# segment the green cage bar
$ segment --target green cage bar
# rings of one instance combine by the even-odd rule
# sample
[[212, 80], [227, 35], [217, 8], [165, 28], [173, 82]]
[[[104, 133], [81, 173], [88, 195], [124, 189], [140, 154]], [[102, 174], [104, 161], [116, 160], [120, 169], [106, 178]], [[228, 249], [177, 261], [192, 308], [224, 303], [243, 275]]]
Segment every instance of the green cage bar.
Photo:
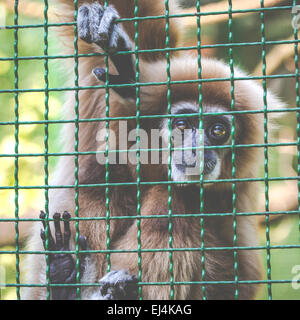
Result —
[[[169, 225], [168, 229], [169, 235], [169, 248], [172, 249], [173, 247], [173, 236], [172, 231], [173, 233], [172, 210], [172, 187], [169, 183], [168, 188], [168, 209], [169, 207], [168, 215]], [[167, 74], [167, 114], [171, 116], [171, 90], [170, 86], [171, 78], [170, 68], [171, 68], [170, 56], [170, 52], [166, 50]], [[168, 182], [172, 181], [171, 180], [171, 154], [172, 140], [171, 133], [172, 129], [171, 118], [168, 118], [168, 147], [169, 151], [168, 164]], [[174, 269], [173, 262], [173, 253], [171, 250], [169, 253], [169, 260], [170, 268], [169, 266], [170, 278], [170, 300], [174, 300], [174, 278], [173, 267]], [[165, 28], [166, 34], [166, 48], [169, 48], [170, 44], [170, 36], [169, 5], [169, 1], [165, 0], [165, 14], [166, 24]]]
[[[198, 64], [199, 94], [199, 130], [203, 130], [203, 105], [202, 84], [200, 81], [202, 78], [202, 67], [201, 60], [202, 56], [201, 51], [201, 17], [200, 15], [201, 11], [200, 0], [198, 0], [196, 4], [197, 14], [197, 44]], [[205, 252], [204, 250], [205, 246], [205, 242], [204, 235], [205, 237], [204, 222], [204, 217], [200, 217], [200, 221], [201, 233], [200, 235], [201, 239], [201, 263], [202, 271], [201, 277], [202, 281], [205, 281], [206, 270], [205, 267]], [[204, 212], [204, 186], [203, 182], [204, 180], [204, 176], [203, 172], [200, 172], [200, 214]], [[203, 300], [207, 300], [206, 291], [206, 285], [202, 285]]]
[[[17, 91], [14, 95], [15, 101], [15, 151], [14, 149], [16, 155], [15, 160], [15, 173], [14, 171], [15, 184], [14, 188], [15, 192], [15, 242], [16, 266], [16, 284], [19, 285], [20, 283], [20, 267], [19, 262], [20, 264], [19, 249], [19, 226], [18, 222], [19, 218], [19, 159], [18, 157], [19, 147], [19, 97]], [[15, 79], [14, 84], [16, 91], [19, 87], [18, 50], [18, 31], [17, 27], [14, 31], [14, 50], [15, 54], [14, 59], [14, 71]], [[15, 0], [14, 10], [15, 10], [14, 20], [14, 24], [18, 26], [18, 7], [19, 3], [18, 0]], [[20, 298], [20, 290], [19, 286], [16, 286], [16, 292], [18, 301]]]
[[[137, 180], [136, 184], [137, 188], [137, 195], [136, 193], [137, 201], [137, 214], [136, 212], [137, 218], [137, 241], [138, 245], [137, 249], [138, 259], [138, 281], [141, 282], [142, 280], [142, 256], [141, 251], [142, 247], [141, 240], [141, 202], [140, 204], [141, 189], [140, 191], [141, 185], [140, 172], [141, 168], [140, 153], [140, 116], [141, 118], [140, 111], [140, 87], [136, 84], [136, 144], [137, 148], [136, 152], [137, 164], [136, 170], [137, 176]], [[134, 32], [135, 30], [134, 45], [135, 53], [136, 83], [140, 83], [139, 52], [139, 34], [138, 30], [139, 26], [139, 22], [137, 19], [134, 23]], [[138, 17], [139, 13], [139, 7], [138, 0], [134, 0], [134, 18]], [[139, 299], [141, 300], [143, 299], [142, 290], [142, 286], [139, 286]]]
[[[44, 61], [44, 66], [45, 72], [44, 76], [45, 86], [45, 109], [44, 118], [45, 122], [44, 127], [45, 134], [44, 136], [45, 156], [44, 165], [45, 179], [45, 183], [46, 187], [49, 183], [49, 165], [48, 161], [49, 143], [49, 124], [47, 123], [49, 120], [49, 95], [48, 91], [49, 85], [49, 65], [47, 57]], [[46, 58], [48, 54], [48, 12], [49, 6], [47, 0], [45, 0], [44, 3], [44, 54]], [[45, 207], [46, 221], [47, 219], [45, 232], [46, 238], [45, 246], [48, 251], [49, 243], [49, 190], [45, 189], [44, 195], [45, 199]], [[49, 261], [49, 255], [46, 255], [46, 273], [47, 295], [47, 300], [50, 300], [50, 281], [49, 277], [50, 272]]]
[[[269, 248], [270, 244], [270, 224], [269, 217], [270, 216], [266, 215], [266, 235], [267, 257], [267, 276], [269, 281], [268, 286], [268, 299], [271, 300], [272, 298], [271, 273], [271, 253]], [[269, 153], [268, 147], [264, 147], [264, 159], [265, 157], [264, 166], [265, 188], [265, 209], [267, 213], [269, 210], [269, 164], [268, 159], [269, 161], [268, 151]], [[266, 79], [263, 79], [264, 101], [264, 143], [267, 144], [268, 142], [268, 113], [267, 90], [267, 86]], [[263, 72], [263, 76], [267, 75], [266, 74], [266, 59], [265, 36], [265, 25], [264, 12], [261, 12], [260, 15], [261, 23], [262, 45], [262, 50]], [[261, 7], [264, 8], [264, 0], [261, 0]]]
[[[75, 152], [75, 159], [74, 157], [75, 165], [75, 170], [74, 174], [75, 178], [75, 214], [76, 220], [75, 224], [76, 234], [75, 238], [76, 248], [75, 252], [76, 256], [76, 268], [77, 272], [76, 277], [76, 283], [80, 285], [80, 274], [79, 245], [79, 219], [78, 221], [79, 213], [79, 179], [78, 175], [79, 169], [79, 158], [78, 160], [79, 142], [79, 94], [78, 90], [75, 90], [75, 138], [74, 136], [75, 142], [74, 150]], [[78, 55], [78, 38], [77, 23], [74, 26], [74, 64], [75, 86], [76, 89], [79, 85], [79, 73], [78, 66], [79, 62]], [[78, 1], [74, 0], [74, 21], [77, 21], [78, 9]], [[77, 299], [80, 299], [80, 286], [77, 289]]]
[[[294, 46], [295, 62], [295, 66], [296, 86], [295, 85], [296, 93], [296, 107], [298, 108], [300, 105], [300, 96], [299, 75], [299, 63], [298, 42], [298, 34], [296, 29], [294, 29], [294, 34], [295, 42]], [[298, 164], [297, 169], [298, 177], [300, 177], [300, 114], [298, 110], [297, 115], [297, 146], [298, 150], [297, 155]], [[300, 238], [300, 181], [298, 181], [298, 201], [299, 221], [299, 240]], [[293, 0], [293, 7], [295, 7], [297, 3], [296, 0]], [[293, 16], [296, 17], [296, 15]]]

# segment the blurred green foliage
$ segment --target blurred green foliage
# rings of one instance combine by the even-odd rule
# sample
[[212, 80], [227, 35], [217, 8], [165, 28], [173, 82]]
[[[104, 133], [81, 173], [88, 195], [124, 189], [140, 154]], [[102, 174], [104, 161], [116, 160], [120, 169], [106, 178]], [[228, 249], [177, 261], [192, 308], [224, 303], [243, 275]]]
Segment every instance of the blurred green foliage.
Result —
[[[291, 280], [297, 275], [292, 273], [293, 266], [300, 265], [300, 252], [299, 248], [285, 248], [281, 249], [271, 249], [271, 280]], [[271, 245], [275, 246], [278, 245], [299, 245], [299, 216], [295, 216], [279, 220], [277, 223], [272, 223], [271, 232], [270, 230]], [[290, 283], [283, 283], [277, 284], [272, 284], [272, 298], [276, 300], [293, 300], [291, 299], [300, 300], [300, 290], [295, 290]], [[259, 294], [257, 299], [268, 299], [267, 286], [263, 286], [263, 288]], [[264, 235], [265, 229], [260, 230], [261, 244], [265, 245], [265, 237]], [[266, 269], [266, 252], [264, 249], [263, 254], [263, 259]]]
[[[45, 87], [44, 74], [44, 59], [31, 59], [29, 60], [19, 60], [18, 67], [18, 81], [20, 89], [40, 89]], [[31, 121], [44, 120], [45, 104], [45, 94], [41, 92], [26, 92], [18, 95], [20, 121]], [[42, 56], [44, 52], [44, 28], [20, 28], [18, 34], [18, 49], [20, 57]], [[44, 125], [35, 124], [19, 125], [19, 153], [31, 154], [44, 152]], [[19, 161], [19, 184], [24, 186], [33, 185], [42, 185], [44, 180], [44, 157], [21, 157]], [[24, 191], [20, 190], [20, 215], [27, 213], [30, 208], [34, 209], [43, 207], [42, 191], [30, 190]], [[15, 97], [13, 93], [0, 93], [0, 122], [15, 121]], [[15, 154], [15, 148], [14, 125], [2, 125], [0, 129], [0, 152], [4, 154]], [[14, 89], [15, 78], [14, 71], [15, 61], [0, 61], [0, 90]], [[14, 174], [14, 157], [0, 157], [0, 164], [1, 168], [0, 181], [0, 186], [11, 186], [15, 185]], [[0, 57], [14, 57], [14, 30], [0, 30]], [[49, 87], [60, 87], [65, 83], [66, 77], [60, 66], [60, 62], [56, 60], [49, 60]], [[0, 190], [0, 197], [1, 205], [0, 216], [14, 216], [14, 191]], [[51, 93], [49, 95], [49, 119], [58, 119], [61, 111], [62, 93]], [[60, 129], [58, 125], [49, 125], [49, 152], [59, 151], [58, 138]], [[49, 54], [57, 51], [57, 40], [51, 31], [49, 37]], [[28, 24], [41, 23], [41, 21], [19, 15], [19, 24]], [[7, 13], [6, 25], [14, 25], [13, 14]], [[50, 169], [54, 166], [55, 158], [51, 157], [50, 162]]]
[[[39, 89], [45, 87], [44, 75], [45, 71], [44, 64], [44, 59], [19, 60], [18, 67], [19, 89]], [[18, 56], [23, 57], [44, 56], [44, 28], [20, 28], [18, 32]], [[41, 92], [28, 92], [18, 94], [19, 108], [19, 121], [35, 121], [44, 120], [45, 104], [45, 94]], [[44, 184], [44, 157], [35, 156], [19, 158], [19, 169], [18, 176], [19, 184], [25, 186], [36, 186]], [[38, 153], [44, 153], [44, 125], [34, 124], [19, 125], [19, 153], [31, 154]], [[19, 190], [19, 216], [38, 214], [39, 210], [44, 207], [44, 190], [39, 190]], [[0, 126], [0, 154], [15, 154], [15, 125], [8, 124]], [[11, 93], [0, 93], [0, 122], [7, 122], [15, 121], [15, 95]], [[15, 182], [14, 174], [15, 172], [14, 157], [0, 157], [0, 186], [14, 186]], [[0, 90], [14, 89], [15, 78], [14, 69], [15, 61], [0, 61]], [[59, 60], [49, 60], [49, 87], [63, 87], [68, 77]], [[14, 218], [15, 206], [15, 195], [14, 190], [0, 190], [0, 218]], [[14, 57], [14, 29], [0, 29], [0, 58]], [[49, 95], [49, 119], [56, 119], [61, 118], [62, 109], [63, 93], [52, 91]], [[0, 255], [0, 265], [6, 267], [7, 283], [15, 283], [16, 279], [15, 262], [15, 255]], [[49, 152], [59, 152], [60, 148], [59, 134], [61, 125], [49, 125]], [[58, 44], [53, 28], [49, 33], [49, 55], [59, 51]], [[29, 17], [19, 14], [19, 25], [42, 23], [42, 20]], [[4, 299], [16, 299], [15, 288], [8, 288], [2, 291]], [[6, 9], [5, 25], [14, 25], [14, 15]], [[49, 168], [51, 173], [57, 160], [55, 157], [49, 157]], [[0, 250], [10, 249], [14, 251], [14, 247], [0, 248]], [[6, 7], [0, 1], [0, 10]]]

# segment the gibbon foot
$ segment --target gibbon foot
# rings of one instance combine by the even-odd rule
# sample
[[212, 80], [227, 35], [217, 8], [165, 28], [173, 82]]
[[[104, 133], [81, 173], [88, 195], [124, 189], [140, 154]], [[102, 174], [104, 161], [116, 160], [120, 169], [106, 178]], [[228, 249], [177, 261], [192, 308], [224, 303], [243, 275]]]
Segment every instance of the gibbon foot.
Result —
[[103, 277], [100, 281], [101, 285], [100, 292], [103, 297], [103, 300], [138, 300], [138, 288], [137, 284], [138, 280], [134, 274], [133, 276], [124, 270], [119, 271], [112, 271]]
[[[49, 265], [50, 269], [49, 272], [50, 284], [75, 284], [77, 271], [75, 262], [71, 254], [65, 253], [54, 253], [49, 255]], [[71, 216], [67, 211], [62, 215], [64, 226], [64, 233], [62, 233], [60, 225], [61, 219], [61, 215], [58, 213], [54, 213], [55, 241], [52, 235], [49, 227], [48, 229], [48, 251], [69, 251], [70, 249], [69, 244], [71, 236], [70, 225], [70, 220]], [[51, 287], [51, 299], [56, 300], [75, 300], [77, 295], [76, 294], [76, 286], [67, 287], [66, 285], [61, 287]], [[46, 250], [46, 221], [45, 223], [46, 214], [41, 211], [40, 218], [42, 221], [44, 230], [41, 230], [41, 236], [45, 250]], [[88, 250], [88, 242], [86, 238], [80, 235], [79, 238], [79, 245], [82, 250]], [[84, 272], [86, 259], [87, 255], [80, 254], [80, 270], [81, 274]]]
[[[95, 3], [82, 5], [79, 9], [77, 22], [78, 24], [78, 34], [80, 38], [88, 43], [94, 43], [108, 53], [117, 70], [119, 75], [108, 74], [108, 83], [114, 85], [129, 84], [135, 82], [135, 70], [131, 53], [127, 54], [114, 54], [119, 51], [130, 51], [132, 48], [132, 43], [129, 37], [120, 24], [115, 21], [120, 18], [114, 6], [108, 6], [105, 10], [100, 4], [95, 2]], [[117, 87], [113, 88], [122, 98], [135, 98], [135, 87], [131, 86], [132, 87]], [[102, 68], [97, 68], [93, 70], [93, 72], [96, 78], [102, 82], [106, 82], [106, 71]]]

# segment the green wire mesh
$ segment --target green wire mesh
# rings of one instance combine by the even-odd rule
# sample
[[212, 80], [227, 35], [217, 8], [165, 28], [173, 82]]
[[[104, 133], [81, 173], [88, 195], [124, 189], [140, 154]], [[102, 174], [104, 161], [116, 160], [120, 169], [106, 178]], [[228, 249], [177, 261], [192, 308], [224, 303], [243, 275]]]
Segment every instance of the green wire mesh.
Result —
[[[20, 267], [19, 262], [20, 264], [19, 253], [19, 228], [18, 223], [19, 215], [18, 206], [19, 208], [18, 185], [19, 185], [18, 181], [19, 159], [18, 157], [15, 157], [15, 188], [14, 186], [15, 194], [15, 240], [16, 246], [15, 250], [16, 258], [16, 284], [20, 284]], [[19, 99], [17, 91], [14, 96], [15, 96], [15, 154], [18, 154], [19, 150], [19, 127], [18, 123], [19, 117]], [[15, 28], [14, 33], [15, 42], [14, 40], [14, 49], [15, 53], [14, 60], [15, 64], [14, 68], [15, 78], [15, 88], [18, 89], [19, 85], [18, 62], [17, 57], [18, 59], [18, 30]], [[18, 3], [16, 0], [15, 5], [15, 9], [14, 24], [18, 26]], [[20, 288], [16, 287], [17, 298], [20, 299]]]
[[[0, 255], [15, 255], [15, 281], [0, 285], [16, 289], [16, 299], [22, 300], [21, 287], [47, 287], [47, 299], [50, 299], [49, 262], [48, 240], [49, 224], [49, 190], [61, 188], [75, 189], [75, 208], [74, 217], [76, 232], [76, 246], [74, 251], [69, 251], [76, 255], [77, 283], [77, 298], [81, 299], [80, 288], [88, 284], [80, 284], [79, 245], [80, 221], [106, 221], [106, 250], [90, 250], [91, 254], [102, 253], [106, 255], [108, 273], [111, 269], [110, 257], [112, 253], [135, 253], [138, 257], [139, 298], [143, 299], [142, 287], [148, 285], [170, 285], [170, 299], [174, 299], [174, 289], [175, 285], [201, 284], [203, 299], [207, 299], [206, 286], [212, 284], [235, 284], [235, 298], [239, 299], [239, 285], [255, 283], [265, 284], [267, 288], [267, 298], [272, 300], [273, 284], [293, 283], [291, 278], [272, 279], [272, 252], [276, 249], [300, 249], [300, 243], [277, 245], [271, 244], [270, 217], [284, 214], [299, 215], [299, 235], [300, 228], [300, 105], [298, 31], [293, 29], [294, 39], [282, 40], [266, 40], [265, 15], [274, 12], [291, 11], [297, 4], [296, 0], [292, 0], [292, 5], [265, 7], [264, 0], [260, 0], [260, 8], [240, 10], [234, 10], [232, 1], [228, 0], [228, 11], [202, 12], [201, 0], [196, 0], [195, 13], [170, 14], [169, 0], [164, 0], [165, 15], [146, 17], [139, 17], [139, 0], [134, 0], [134, 19], [120, 19], [120, 22], [133, 21], [135, 30], [134, 47], [132, 51], [117, 53], [122, 54], [135, 54], [136, 83], [117, 86], [136, 87], [136, 115], [125, 117], [110, 117], [109, 89], [117, 85], [109, 85], [109, 58], [107, 53], [103, 54], [105, 62], [106, 83], [91, 87], [79, 85], [79, 58], [97, 56], [101, 54], [79, 54], [77, 26], [76, 22], [66, 23], [49, 23], [49, 0], [44, 0], [43, 23], [31, 24], [19, 24], [19, 11], [20, 1], [15, 0], [13, 25], [5, 25], [5, 30], [13, 30], [13, 56], [0, 56], [0, 62], [14, 62], [14, 87], [10, 89], [0, 88], [0, 95], [9, 94], [14, 95], [14, 120], [7, 121], [0, 118], [0, 130], [5, 127], [14, 126], [14, 153], [0, 153], [0, 159], [14, 159], [14, 185], [1, 185], [0, 190], [11, 190], [14, 194], [14, 218], [3, 218], [0, 214], [0, 223], [14, 223], [15, 233], [15, 245], [14, 249], [0, 248]], [[232, 115], [231, 145], [205, 148], [230, 148], [232, 152], [232, 179], [204, 180], [204, 173], [200, 173], [200, 209], [198, 214], [173, 214], [172, 209], [172, 188], [179, 183], [171, 180], [171, 155], [168, 160], [168, 180], [159, 182], [141, 182], [141, 152], [155, 149], [141, 149], [140, 124], [143, 119], [160, 118], [168, 118], [169, 138], [168, 150], [174, 150], [171, 137], [172, 119], [183, 115], [171, 115], [171, 85], [178, 83], [198, 83], [200, 113], [184, 115], [188, 117], [199, 116], [199, 129], [203, 129], [203, 116], [206, 115], [202, 107], [203, 100], [202, 87], [204, 83], [228, 80], [231, 85], [231, 110], [223, 113], [214, 112], [213, 115], [223, 114]], [[109, 122], [118, 120], [136, 120], [136, 150], [119, 150], [118, 152], [135, 152], [137, 157], [136, 182], [109, 183]], [[83, 155], [96, 155], [97, 151], [79, 152], [79, 123], [105, 122], [106, 134], [105, 139], [106, 147], [104, 153], [107, 158], [105, 166], [105, 183], [80, 185], [78, 176], [79, 168], [78, 156]], [[37, 218], [21, 218], [20, 213], [20, 190], [40, 190], [44, 192], [44, 210], [46, 214], [46, 251], [30, 251], [23, 248], [20, 242], [20, 228], [19, 223], [41, 221]], [[208, 216], [233, 216], [233, 247], [222, 246], [214, 248], [205, 246], [204, 218]], [[261, 80], [264, 92], [264, 110], [239, 111], [235, 110], [235, 80]], [[236, 145], [236, 127], [234, 115], [262, 113], [264, 120], [264, 142], [260, 144]], [[249, 181], [263, 183], [265, 196], [265, 212], [237, 212], [236, 203], [236, 183]], [[229, 182], [232, 186], [232, 201], [233, 213], [204, 213], [204, 183], [217, 183]], [[265, 236], [266, 244], [253, 247], [237, 246], [237, 220], [238, 216], [265, 216]], [[174, 217], [200, 217], [201, 232], [199, 236], [201, 248], [173, 248], [173, 222]], [[206, 281], [206, 265], [205, 252], [231, 250], [234, 258], [234, 279], [230, 281]], [[185, 251], [198, 251], [202, 253], [201, 260], [202, 268], [201, 281], [176, 282], [174, 276], [173, 253]], [[236, 178], [235, 152], [239, 148], [262, 148], [264, 153], [263, 177], [249, 178]], [[240, 280], [238, 274], [238, 254], [239, 250], [258, 250], [266, 252], [266, 280]], [[298, 183], [298, 209], [290, 211], [270, 211], [269, 191], [271, 182], [283, 182], [294, 181]], [[167, 218], [169, 223], [168, 234], [169, 238], [168, 247], [161, 249], [143, 249], [141, 239], [141, 220], [153, 218], [160, 219]], [[156, 283], [142, 283], [142, 255], [146, 252], [167, 252], [169, 261], [169, 281]], [[141, 216], [141, 186], [168, 185], [168, 214]], [[87, 218], [79, 216], [79, 188], [104, 187], [106, 198], [106, 217]], [[113, 220], [136, 219], [137, 229], [137, 250], [111, 250], [110, 228]], [[297, 176], [270, 176], [269, 167], [269, 148], [292, 147], [297, 148]], [[139, 49], [139, 22], [148, 19], [165, 19], [166, 46], [164, 49], [144, 50]], [[148, 52], [164, 52], [167, 65], [167, 82], [158, 82], [140, 83], [140, 54]], [[296, 136], [297, 142], [270, 142], [268, 123], [270, 113], [286, 114], [295, 112], [297, 117]], [[110, 186], [136, 186], [137, 212], [132, 216], [110, 216]], [[295, 79], [296, 105], [269, 110], [267, 96], [267, 81], [276, 79], [286, 80]], [[171, 62], [170, 55], [174, 52], [196, 50], [198, 62], [198, 80], [171, 81]], [[294, 45], [295, 73], [267, 75], [267, 57], [268, 47], [279, 45]], [[229, 78], [220, 78], [202, 79], [202, 56], [205, 49], [221, 49], [226, 50], [231, 73]], [[167, 85], [167, 115], [141, 115], [140, 108], [141, 99], [140, 94], [141, 87]], [[81, 119], [79, 115], [79, 91], [100, 88], [105, 90], [106, 109], [104, 118]], [[234, 50], [247, 47], [259, 47], [261, 51], [262, 76], [236, 76], [234, 71], [235, 59]], [[196, 45], [170, 48], [170, 19], [177, 18], [183, 19], [196, 17]], [[225, 13], [228, 17], [227, 29], [228, 33], [227, 43], [215, 44], [203, 44], [201, 32], [201, 18], [208, 16], [217, 16]], [[22, 270], [20, 266], [20, 255], [44, 254], [47, 264], [45, 284], [22, 284]], [[234, 41], [234, 14], [250, 14], [258, 14], [260, 21], [260, 40], [238, 43]], [[58, 158], [64, 156], [74, 156], [75, 169], [74, 173], [75, 185], [49, 185], [49, 163], [52, 158]], [[68, 25], [74, 27], [74, 54], [66, 55], [54, 55], [49, 53], [49, 29]], [[50, 152], [49, 145], [51, 134], [49, 129], [51, 125], [61, 125], [71, 123], [75, 125], [74, 152]], [[75, 118], [67, 120], [49, 118], [49, 102], [51, 93], [70, 91], [74, 94], [75, 100], [74, 110]], [[21, 158], [44, 157], [44, 184], [27, 186], [19, 183], [20, 162]], [[49, 73], [49, 63], [58, 59], [74, 59], [74, 85], [57, 87], [50, 86]], [[19, 96], [26, 93], [43, 93], [45, 97], [44, 102], [44, 116], [42, 120], [20, 120]], [[44, 88], [20, 88], [19, 62], [42, 61], [44, 65]], [[34, 125], [43, 125], [44, 152], [27, 153], [20, 150], [19, 129], [23, 126]], [[44, 54], [35, 56], [31, 55], [20, 56], [19, 51], [20, 32], [27, 29], [43, 29]], [[78, 1], [74, 0], [74, 22], [78, 19]], [[100, 286], [96, 283], [88, 286]], [[106, 8], [110, 1], [105, 1]]]

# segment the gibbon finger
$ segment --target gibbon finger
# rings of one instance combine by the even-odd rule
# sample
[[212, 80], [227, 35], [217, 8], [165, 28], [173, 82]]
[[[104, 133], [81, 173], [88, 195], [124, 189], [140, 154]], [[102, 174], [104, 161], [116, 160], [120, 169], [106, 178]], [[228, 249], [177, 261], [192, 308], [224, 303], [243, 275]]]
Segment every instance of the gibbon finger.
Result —
[[[55, 242], [51, 232], [50, 226], [48, 224], [48, 237], [47, 237], [49, 241], [48, 249], [50, 250], [54, 250], [55, 248]], [[45, 236], [45, 242], [46, 240], [46, 233], [45, 231], [47, 227], [46, 220], [46, 214], [43, 210], [42, 212], [41, 210], [39, 218], [42, 220], [42, 223], [44, 230], [40, 230], [44, 232]]]
[[64, 250], [66, 251], [70, 250], [69, 243], [71, 237], [70, 224], [70, 220], [71, 216], [66, 210], [63, 214], [64, 226]]
[[55, 232], [56, 244], [56, 248], [57, 250], [61, 250], [63, 246], [63, 239], [60, 225], [61, 215], [59, 213], [55, 213], [53, 216], [54, 220]]

